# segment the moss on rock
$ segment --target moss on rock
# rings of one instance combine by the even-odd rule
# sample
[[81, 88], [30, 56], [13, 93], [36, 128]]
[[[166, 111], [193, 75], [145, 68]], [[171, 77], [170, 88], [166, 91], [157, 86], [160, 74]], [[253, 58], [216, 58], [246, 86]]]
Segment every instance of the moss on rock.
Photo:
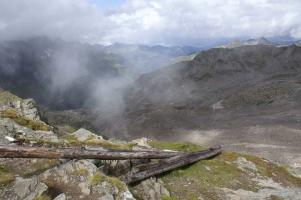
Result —
[[46, 123], [45, 123], [41, 121], [35, 120], [30, 119], [23, 116], [18, 115], [17, 111], [16, 110], [12, 108], [7, 108], [9, 109], [1, 110], [0, 112], [0, 116], [3, 118], [9, 118], [13, 120], [20, 125], [31, 129], [34, 130], [47, 131], [51, 131], [50, 125], [49, 127]]
[[22, 99], [18, 97], [7, 91], [0, 91], [0, 104], [4, 104], [4, 105], [9, 103], [12, 102], [17, 101], [21, 101]]

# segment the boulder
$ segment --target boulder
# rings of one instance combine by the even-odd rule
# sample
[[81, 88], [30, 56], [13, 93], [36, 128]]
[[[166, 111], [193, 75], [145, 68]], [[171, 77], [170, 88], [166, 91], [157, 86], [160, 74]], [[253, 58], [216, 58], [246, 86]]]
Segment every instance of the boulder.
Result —
[[89, 139], [96, 139], [103, 140], [103, 137], [95, 134], [83, 128], [81, 128], [76, 131], [71, 134], [76, 137], [79, 141], [85, 141]]
[[103, 162], [103, 164], [102, 169], [105, 174], [113, 175], [114, 176], [118, 176], [116, 177], [123, 175], [127, 173], [131, 170], [132, 166], [131, 165], [131, 161], [129, 160], [115, 160], [113, 161], [107, 161]]
[[35, 131], [31, 129], [24, 126], [22, 126], [14, 121], [14, 120], [7, 118], [0, 118], [0, 142], [3, 144], [9, 143], [8, 142], [5, 138], [5, 136], [9, 136], [13, 137], [17, 132], [21, 132], [24, 133], [25, 137], [29, 139], [31, 138], [36, 139], [40, 139], [52, 141], [54, 142], [58, 140], [57, 135], [52, 131]]
[[144, 137], [138, 139], [136, 139], [131, 142], [135, 143], [140, 146], [150, 147], [150, 145], [148, 143], [149, 139]]
[[0, 91], [0, 142], [3, 143], [9, 143], [4, 139], [6, 135], [7, 136], [13, 137], [16, 133], [20, 132], [27, 138], [39, 139], [43, 139], [53, 141], [57, 141], [57, 137], [53, 131], [53, 127], [49, 126], [44, 122], [40, 120], [40, 116], [35, 101], [32, 99], [22, 99], [6, 91]]
[[234, 162], [237, 164], [238, 168], [244, 171], [244, 170], [248, 170], [248, 169], [256, 172], [258, 170], [256, 166], [253, 162], [247, 160], [246, 158], [242, 157], [238, 157], [236, 161]]
[[36, 103], [33, 99], [23, 99], [18, 97], [14, 95], [9, 92], [5, 91], [0, 91], [0, 106], [2, 110], [4, 109], [11, 108], [15, 110], [19, 116], [25, 117], [32, 120], [40, 120], [40, 117], [39, 112], [37, 108]]
[[122, 182], [116, 178], [109, 177], [100, 172], [94, 164], [89, 160], [81, 160], [77, 161], [73, 160], [64, 164], [48, 170], [43, 173], [39, 176], [41, 180], [47, 184], [51, 188], [55, 191], [59, 192], [57, 195], [64, 193], [68, 199], [85, 199], [89, 200], [100, 199], [109, 199], [134, 200], [126, 185]]
[[151, 178], [144, 181], [133, 187], [133, 194], [139, 198], [139, 199], [148, 200], [156, 200], [168, 197], [170, 197], [170, 194], [168, 190], [164, 187], [163, 182], [161, 179]]
[[47, 185], [39, 181], [39, 180], [35, 175], [34, 177], [26, 179], [20, 178], [22, 177], [17, 177], [12, 186], [8, 188], [5, 188], [3, 193], [0, 195], [0, 199], [20, 200], [33, 200], [40, 196], [47, 191], [48, 188]]
[[54, 197], [56, 198], [52, 200], [67, 200], [67, 198], [65, 194], [63, 193], [61, 194], [56, 197]]

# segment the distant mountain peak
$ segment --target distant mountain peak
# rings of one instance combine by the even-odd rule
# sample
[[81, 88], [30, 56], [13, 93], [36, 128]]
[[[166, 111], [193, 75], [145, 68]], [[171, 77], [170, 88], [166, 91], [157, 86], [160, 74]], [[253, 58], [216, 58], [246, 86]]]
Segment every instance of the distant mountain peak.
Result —
[[263, 37], [259, 37], [261, 38], [250, 39], [244, 42], [244, 44], [249, 45], [271, 45], [271, 42], [265, 38]]
[[263, 37], [258, 37], [260, 38], [253, 38], [243, 41], [236, 39], [231, 42], [230, 43], [225, 45], [219, 46], [221, 48], [234, 48], [242, 46], [253, 45], [272, 45], [272, 43], [270, 41]]

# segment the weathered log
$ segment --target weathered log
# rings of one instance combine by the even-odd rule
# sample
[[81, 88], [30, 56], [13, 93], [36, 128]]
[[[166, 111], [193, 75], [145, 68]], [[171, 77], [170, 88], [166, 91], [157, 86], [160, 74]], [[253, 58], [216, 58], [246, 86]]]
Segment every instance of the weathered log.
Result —
[[180, 154], [182, 153], [176, 152], [154, 151], [119, 151], [93, 150], [89, 150], [77, 148], [56, 148], [34, 147], [18, 146], [0, 145], [0, 158], [39, 158], [58, 159], [62, 158], [69, 159], [91, 159], [112, 160], [116, 160], [139, 159], [156, 159], [169, 158]]
[[219, 145], [218, 147], [214, 147], [204, 151], [197, 152], [179, 155], [168, 159], [160, 160], [160, 162], [155, 164], [152, 164], [145, 168], [141, 167], [142, 171], [135, 172], [131, 172], [127, 174], [120, 178], [127, 184], [132, 184], [141, 181], [150, 177], [158, 175], [163, 173], [169, 171], [191, 164], [198, 161], [202, 159], [205, 159], [213, 157], [221, 153], [221, 148]]

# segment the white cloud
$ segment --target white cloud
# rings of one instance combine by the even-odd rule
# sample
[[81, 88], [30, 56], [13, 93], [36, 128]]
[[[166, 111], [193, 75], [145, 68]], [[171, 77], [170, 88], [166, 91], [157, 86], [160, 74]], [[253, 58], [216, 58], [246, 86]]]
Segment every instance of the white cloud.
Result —
[[139, 42], [138, 39], [148, 43], [187, 44], [194, 44], [204, 40], [220, 38], [245, 37], [276, 36], [290, 35], [296, 37], [300, 37], [301, 17], [301, 1], [297, 0], [291, 0], [287, 1], [279, 0], [216, 0], [155, 0], [145, 1], [131, 0], [126, 3], [120, 11], [111, 16], [111, 20], [115, 22], [118, 26], [116, 34], [112, 33], [109, 39], [114, 40], [126, 41], [132, 43]]
[[0, 38], [5, 39], [23, 38], [43, 35], [63, 38], [63, 39], [88, 41], [99, 40], [105, 33], [106, 22], [105, 19], [97, 7], [85, 0], [58, 0], [54, 1], [36, 0], [0, 0]]
[[301, 37], [301, 1], [297, 0], [176, 0], [128, 0], [119, 8], [104, 15], [98, 7], [87, 0], [58, 0], [54, 1], [34, 0], [2, 0], [0, 3], [0, 37], [9, 39], [14, 38], [32, 36], [40, 34], [74, 40], [81, 40], [99, 43], [124, 42], [128, 43], [171, 44], [199, 44], [203, 41], [212, 39], [240, 37], [279, 36], [288, 35], [299, 38]]

